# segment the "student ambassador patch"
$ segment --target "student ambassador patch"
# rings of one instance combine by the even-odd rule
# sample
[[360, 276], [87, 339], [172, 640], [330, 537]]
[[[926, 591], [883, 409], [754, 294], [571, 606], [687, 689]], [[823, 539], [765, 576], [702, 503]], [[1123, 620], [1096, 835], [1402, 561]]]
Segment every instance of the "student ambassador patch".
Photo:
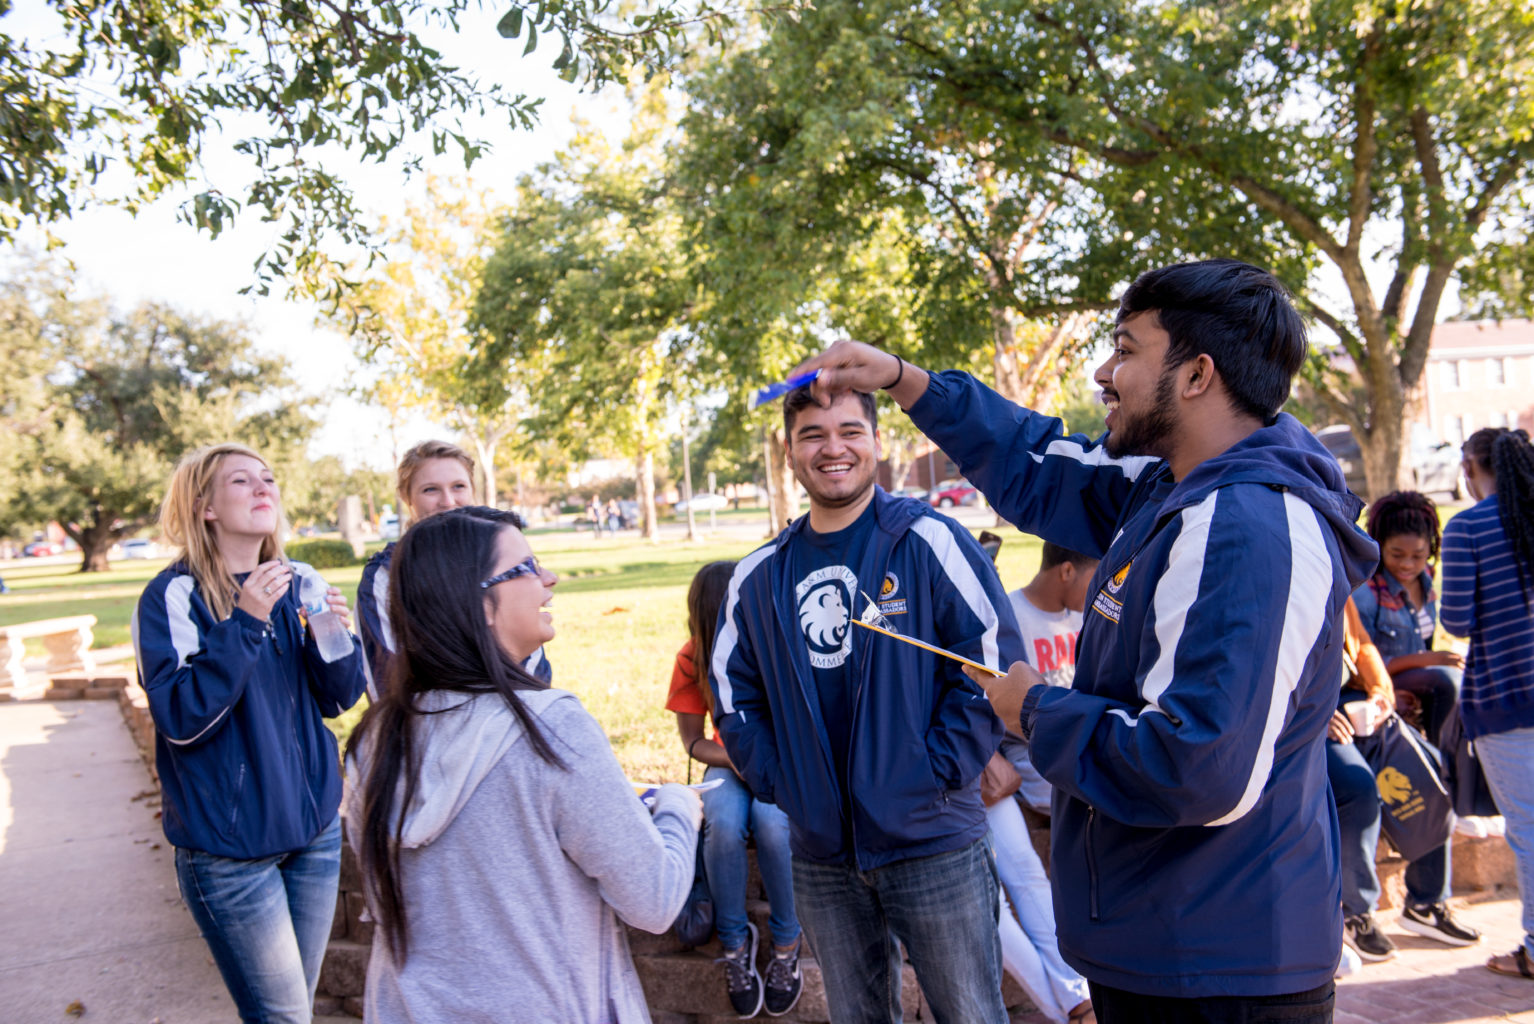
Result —
[[799, 623], [805, 638], [812, 666], [819, 669], [835, 668], [844, 664], [851, 651], [850, 610], [858, 589], [856, 576], [848, 567], [839, 565], [821, 568], [811, 573], [798, 583], [795, 591]]
[[901, 584], [898, 576], [892, 571], [886, 574], [879, 592], [878, 603], [880, 612], [885, 615], [895, 615], [904, 614], [907, 610], [907, 602], [903, 597], [899, 596]]
[[1123, 589], [1124, 583], [1132, 565], [1132, 561], [1127, 563], [1106, 582], [1093, 601], [1093, 610], [1115, 624], [1119, 623], [1122, 614], [1123, 602], [1118, 596]]

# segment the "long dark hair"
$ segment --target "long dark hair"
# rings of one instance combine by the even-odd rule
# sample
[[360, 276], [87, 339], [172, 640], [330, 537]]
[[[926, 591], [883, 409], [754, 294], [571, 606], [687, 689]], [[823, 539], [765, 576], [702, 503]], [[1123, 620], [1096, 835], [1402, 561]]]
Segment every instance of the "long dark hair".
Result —
[[715, 561], [700, 568], [692, 580], [687, 597], [689, 633], [694, 645], [694, 663], [695, 677], [709, 715], [713, 713], [713, 696], [708, 680], [719, 615], [736, 562], [732, 561]]
[[[496, 600], [496, 590], [485, 591], [478, 584], [494, 573], [497, 540], [504, 530], [524, 525], [516, 514], [483, 507], [460, 507], [429, 516], [406, 531], [393, 556], [389, 601], [397, 648], [381, 698], [366, 711], [352, 738], [353, 749], [368, 754], [361, 785], [362, 814], [359, 861], [367, 898], [383, 937], [398, 964], [407, 959], [406, 910], [402, 893], [399, 850], [405, 815], [419, 784], [419, 751], [412, 726], [415, 718], [428, 713], [417, 707], [417, 697], [432, 690], [499, 695], [520, 722], [535, 752], [548, 763], [565, 766], [517, 691], [545, 688], [499, 645], [486, 621], [483, 602]], [[394, 797], [403, 779], [401, 799]]]
[[1526, 592], [1529, 587], [1530, 570], [1534, 568], [1534, 447], [1526, 430], [1502, 428], [1484, 428], [1474, 432], [1465, 442], [1462, 452], [1484, 472], [1490, 472], [1494, 477], [1500, 522], [1516, 557], [1517, 567]]

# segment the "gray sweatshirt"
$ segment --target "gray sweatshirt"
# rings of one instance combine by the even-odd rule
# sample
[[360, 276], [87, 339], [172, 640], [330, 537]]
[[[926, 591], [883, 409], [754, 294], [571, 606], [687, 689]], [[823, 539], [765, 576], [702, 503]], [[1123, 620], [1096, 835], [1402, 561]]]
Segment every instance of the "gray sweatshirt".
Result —
[[[602, 730], [573, 694], [553, 689], [520, 694], [568, 768], [549, 765], [536, 754], [515, 717], [498, 696], [431, 693], [422, 698], [424, 709], [451, 709], [414, 719], [422, 752], [421, 783], [406, 816], [400, 862], [409, 943], [406, 963], [395, 963], [381, 934], [374, 939], [366, 984], [366, 1019], [373, 1024], [460, 1024], [518, 1022], [542, 1024], [627, 1024], [651, 1020], [620, 921], [657, 934], [671, 926], [691, 886], [697, 837], [685, 789], [662, 786], [651, 817], [624, 775]], [[362, 820], [354, 769], [348, 799], [351, 821]]]

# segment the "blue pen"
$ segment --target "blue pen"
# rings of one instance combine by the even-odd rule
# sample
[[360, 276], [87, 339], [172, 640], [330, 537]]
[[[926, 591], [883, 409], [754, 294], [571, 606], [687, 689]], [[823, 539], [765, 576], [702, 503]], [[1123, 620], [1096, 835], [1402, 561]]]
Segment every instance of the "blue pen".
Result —
[[758, 390], [751, 402], [749, 408], [754, 409], [816, 379], [821, 371], [817, 370], [791, 377], [784, 381], [766, 386]]

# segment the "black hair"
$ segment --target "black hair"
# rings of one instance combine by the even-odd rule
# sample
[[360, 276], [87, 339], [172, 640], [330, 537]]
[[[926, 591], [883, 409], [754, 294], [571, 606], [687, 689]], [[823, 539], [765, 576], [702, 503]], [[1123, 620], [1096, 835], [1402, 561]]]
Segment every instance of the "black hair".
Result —
[[700, 568], [691, 582], [687, 597], [689, 635], [693, 642], [695, 680], [702, 694], [708, 714], [713, 713], [713, 695], [708, 681], [720, 611], [725, 599], [736, 562], [723, 560], [709, 563]]
[[1211, 358], [1234, 409], [1268, 423], [1289, 397], [1292, 379], [1303, 363], [1308, 349], [1304, 326], [1287, 289], [1268, 271], [1230, 258], [1166, 266], [1140, 275], [1121, 296], [1117, 322], [1151, 310], [1170, 337], [1163, 364], [1168, 371], [1204, 353]]
[[[804, 385], [789, 392], [785, 397], [783, 403], [783, 417], [785, 433], [791, 437], [793, 426], [799, 412], [808, 407], [818, 405], [811, 393], [809, 385]], [[877, 430], [878, 425], [877, 404], [873, 394], [854, 391], [850, 392], [860, 401], [866, 419], [871, 430]]]
[[1092, 556], [1075, 551], [1049, 541], [1044, 541], [1040, 571], [1052, 569], [1063, 563], [1069, 562], [1079, 569], [1083, 569], [1093, 564], [1099, 560]]
[[1530, 572], [1534, 567], [1534, 450], [1527, 432], [1521, 429], [1485, 428], [1474, 432], [1463, 446], [1464, 456], [1473, 460], [1482, 471], [1492, 473], [1495, 482], [1500, 523], [1516, 557], [1518, 572], [1527, 592]]
[[1440, 551], [1441, 529], [1436, 505], [1424, 494], [1414, 491], [1395, 491], [1387, 494], [1374, 501], [1369, 507], [1366, 522], [1367, 534], [1381, 546], [1392, 537], [1406, 535], [1422, 537], [1429, 542], [1429, 560], [1436, 560]]
[[565, 767], [535, 717], [518, 696], [518, 691], [546, 688], [500, 645], [485, 618], [485, 601], [496, 602], [496, 588], [487, 591], [478, 584], [494, 573], [497, 542], [503, 530], [524, 525], [516, 513], [474, 506], [447, 510], [413, 524], [396, 546], [390, 574], [389, 605], [396, 650], [378, 700], [365, 712], [350, 741], [353, 749], [369, 753], [362, 784], [362, 812], [359, 863], [369, 906], [397, 964], [407, 959], [406, 918], [399, 863], [399, 846], [405, 818], [419, 782], [420, 752], [414, 737], [414, 718], [430, 713], [419, 709], [416, 698], [431, 690], [448, 690], [468, 695], [498, 694], [519, 721], [533, 750], [547, 763]]

